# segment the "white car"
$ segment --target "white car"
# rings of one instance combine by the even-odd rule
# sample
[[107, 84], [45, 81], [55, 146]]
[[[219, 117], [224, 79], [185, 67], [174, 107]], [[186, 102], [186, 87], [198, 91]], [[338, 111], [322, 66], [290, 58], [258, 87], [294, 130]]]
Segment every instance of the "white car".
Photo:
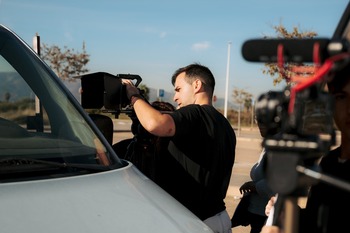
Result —
[[12, 31], [0, 24], [0, 207], [0, 228], [2, 233], [40, 233], [67, 232], [78, 233], [147, 232], [158, 233], [212, 232], [203, 222], [143, 174], [131, 163], [118, 157], [109, 143], [80, 104], [55, 74], [28, 45]]

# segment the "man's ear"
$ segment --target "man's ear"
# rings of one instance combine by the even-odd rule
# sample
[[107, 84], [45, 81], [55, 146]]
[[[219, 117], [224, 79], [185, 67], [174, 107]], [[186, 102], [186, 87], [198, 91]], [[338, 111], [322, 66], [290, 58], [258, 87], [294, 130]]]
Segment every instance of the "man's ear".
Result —
[[195, 92], [199, 92], [202, 88], [202, 84], [201, 80], [197, 79], [193, 82], [193, 83], [195, 90]]

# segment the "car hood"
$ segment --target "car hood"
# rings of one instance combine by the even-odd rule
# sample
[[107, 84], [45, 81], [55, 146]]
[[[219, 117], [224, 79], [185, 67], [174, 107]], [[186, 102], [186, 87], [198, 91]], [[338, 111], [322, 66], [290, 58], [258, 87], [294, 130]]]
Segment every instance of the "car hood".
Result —
[[130, 164], [124, 168], [100, 173], [72, 177], [33, 181], [0, 184], [0, 218], [1, 232], [5, 233], [28, 232], [38, 233], [71, 232], [77, 233], [82, 232], [105, 233], [114, 232], [177, 232], [213, 232], [193, 214], [141, 173], [134, 165]]

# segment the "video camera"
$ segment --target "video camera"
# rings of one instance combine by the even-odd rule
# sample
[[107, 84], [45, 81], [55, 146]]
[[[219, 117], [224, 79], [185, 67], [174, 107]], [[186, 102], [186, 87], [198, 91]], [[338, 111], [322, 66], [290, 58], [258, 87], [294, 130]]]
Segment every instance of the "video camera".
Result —
[[[303, 63], [313, 63], [314, 71], [312, 75], [303, 78], [299, 77], [291, 77], [291, 84], [281, 91], [269, 91], [260, 96], [256, 104], [256, 111], [257, 117], [267, 128], [267, 135], [263, 140], [263, 145], [267, 152], [267, 178], [270, 188], [277, 193], [288, 196], [303, 196], [307, 194], [307, 188], [317, 181], [297, 171], [298, 166], [311, 169], [317, 171], [317, 161], [321, 156], [326, 154], [335, 143], [336, 137], [333, 121], [333, 99], [326, 90], [326, 84], [336, 72], [349, 62], [349, 56], [347, 52], [349, 47], [345, 41], [332, 41], [328, 39], [322, 38], [318, 39], [255, 39], [246, 41], [242, 47], [242, 54], [245, 60], [254, 62], [277, 63], [282, 73], [285, 62], [296, 66], [305, 67]], [[276, 130], [280, 133], [275, 134]]]
[[[120, 113], [125, 113], [130, 116], [134, 116], [134, 112], [131, 106], [129, 106], [130, 101], [127, 97], [126, 92], [125, 85], [122, 84], [122, 79], [136, 80], [135, 86], [137, 87], [141, 83], [142, 79], [139, 75], [131, 74], [120, 74], [114, 75], [104, 72], [97, 72], [75, 77], [81, 79], [81, 104], [84, 109], [103, 109], [103, 111], [114, 114], [117, 119]], [[139, 89], [141, 95], [144, 95], [143, 91]]]

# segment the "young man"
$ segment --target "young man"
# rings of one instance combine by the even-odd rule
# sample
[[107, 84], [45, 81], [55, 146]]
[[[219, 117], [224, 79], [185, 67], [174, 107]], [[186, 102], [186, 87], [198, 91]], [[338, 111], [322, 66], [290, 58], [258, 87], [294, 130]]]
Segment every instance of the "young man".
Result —
[[215, 84], [215, 80], [212, 73], [207, 67], [194, 63], [176, 70], [172, 77], [172, 81], [175, 91], [174, 100], [178, 106], [176, 111], [164, 114], [154, 108], [143, 99], [138, 90], [130, 80], [123, 80], [127, 91], [127, 95], [142, 126], [150, 133], [162, 137], [170, 137], [168, 148], [169, 153], [165, 153], [163, 175], [165, 183], [160, 186], [174, 197], [202, 220], [215, 232], [232, 232], [230, 218], [226, 210], [224, 201], [229, 184], [235, 157], [236, 137], [233, 129], [225, 117], [212, 106], [212, 100]]
[[[350, 208], [350, 204], [349, 200], [350, 192], [332, 185], [321, 182], [311, 187], [308, 197], [307, 206], [300, 211], [299, 232], [327, 233], [340, 232], [350, 232], [350, 226], [347, 212]], [[320, 163], [321, 172], [325, 174], [349, 183], [350, 181], [350, 65], [337, 73], [328, 85], [329, 92], [334, 97], [335, 103], [333, 117], [336, 125], [341, 133], [341, 145], [337, 148], [331, 151], [323, 157]], [[276, 226], [265, 226], [262, 232], [267, 233], [276, 233], [280, 231]], [[270, 200], [267, 209], [268, 211], [272, 205], [274, 200]]]

